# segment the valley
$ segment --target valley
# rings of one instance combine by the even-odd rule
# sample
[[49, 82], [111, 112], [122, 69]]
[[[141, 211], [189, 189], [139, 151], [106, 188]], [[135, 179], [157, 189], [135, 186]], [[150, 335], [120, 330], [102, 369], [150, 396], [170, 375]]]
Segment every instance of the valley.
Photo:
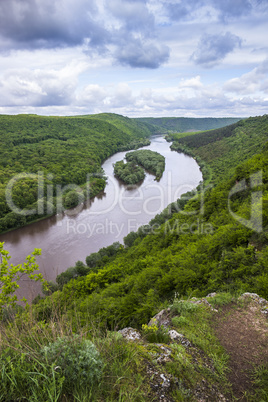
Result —
[[[5, 320], [1, 332], [4, 336], [5, 357], [2, 361], [9, 373], [9, 358], [19, 357], [15, 375], [18, 381], [26, 370], [37, 372], [37, 366], [43, 367], [44, 378], [51, 384], [48, 361], [44, 360], [40, 346], [55, 342], [58, 337], [66, 336], [71, 340], [75, 333], [97, 345], [101, 362], [95, 367], [96, 376], [90, 387], [83, 390], [79, 395], [88, 392], [88, 400], [159, 400], [164, 384], [171, 383], [165, 392], [167, 401], [193, 400], [197, 401], [203, 398], [210, 400], [264, 400], [267, 396], [267, 364], [258, 353], [249, 365], [239, 362], [241, 385], [235, 383], [232, 370], [236, 367], [234, 348], [237, 340], [234, 335], [232, 345], [223, 342], [225, 311], [230, 312], [228, 321], [235, 332], [241, 320], [245, 347], [255, 348], [247, 342], [247, 320], [260, 323], [262, 333], [256, 337], [257, 342], [267, 342], [268, 257], [268, 146], [268, 115], [245, 119], [228, 126], [190, 135], [169, 133], [173, 151], [169, 148], [171, 144], [158, 136], [149, 147], [165, 156], [166, 168], [159, 185], [169, 170], [168, 160], [177, 165], [179, 160], [190, 162], [198, 174], [191, 188], [178, 194], [178, 182], [174, 187], [176, 197], [168, 198], [166, 204], [151, 209], [152, 216], [146, 218], [140, 227], [123, 233], [117, 245], [110, 239], [101, 247], [98, 241], [92, 252], [85, 250], [85, 258], [78, 249], [79, 257], [69, 264], [69, 269], [48, 283], [45, 297], [41, 296], [24, 309], [2, 310]], [[55, 378], [55, 386], [62, 399], [75, 394], [59, 372]], [[132, 327], [141, 334], [141, 342], [129, 342], [116, 331]], [[150, 319], [163, 310], [171, 317], [166, 327]], [[192, 170], [183, 166], [175, 170], [175, 177]], [[155, 372], [161, 373], [162, 383], [157, 380], [153, 385], [151, 379]], [[147, 122], [144, 138], [148, 138], [155, 128], [150, 130]], [[117, 379], [117, 386], [111, 389], [110, 376]], [[156, 200], [155, 196], [144, 197], [147, 208], [151, 199]], [[20, 330], [18, 349], [14, 349], [14, 341], [17, 337]], [[42, 246], [34, 243], [35, 234], [29, 243], [34, 247]], [[128, 215], [137, 211], [134, 200], [134, 210], [128, 209]], [[145, 180], [154, 181], [154, 176], [147, 175]], [[167, 355], [161, 356], [159, 343]], [[105, 115], [105, 119], [111, 120], [117, 117]], [[200, 165], [204, 181], [200, 183]], [[3, 376], [4, 384], [8, 384], [8, 376]], [[71, 242], [65, 236], [67, 249]], [[109, 356], [113, 356], [116, 366], [112, 364]], [[243, 367], [250, 371], [244, 377]], [[57, 250], [58, 255], [65, 254], [64, 250]], [[83, 217], [85, 209], [76, 216]], [[102, 165], [95, 165], [96, 173]], [[213, 323], [217, 313], [216, 328]], [[19, 389], [14, 388], [14, 398]], [[118, 219], [113, 210], [113, 219]], [[24, 355], [30, 356], [24, 361]]]

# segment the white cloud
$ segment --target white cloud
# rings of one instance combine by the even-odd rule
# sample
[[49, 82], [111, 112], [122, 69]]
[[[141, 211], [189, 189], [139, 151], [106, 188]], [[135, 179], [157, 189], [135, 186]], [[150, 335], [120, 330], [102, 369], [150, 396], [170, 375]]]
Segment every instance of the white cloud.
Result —
[[104, 88], [97, 84], [91, 84], [87, 86], [77, 95], [76, 102], [78, 106], [92, 106], [98, 107], [103, 104], [104, 99], [106, 98], [107, 94]]
[[224, 90], [238, 94], [246, 95], [247, 94], [252, 94], [260, 92], [267, 92], [268, 78], [268, 59], [248, 73], [244, 74], [240, 77], [233, 78], [227, 82], [226, 82], [224, 86]]
[[190, 88], [198, 90], [202, 88], [203, 88], [203, 84], [201, 82], [201, 78], [199, 74], [198, 76], [188, 79], [182, 79], [179, 84], [179, 88]]
[[78, 81], [78, 76], [80, 72], [84, 70], [85, 66], [73, 64], [68, 65], [60, 70], [44, 70], [38, 69], [34, 70], [24, 69], [13, 69], [6, 72], [3, 77], [0, 84], [1, 90], [1, 106], [35, 106], [37, 107], [53, 105], [69, 105], [73, 98]]

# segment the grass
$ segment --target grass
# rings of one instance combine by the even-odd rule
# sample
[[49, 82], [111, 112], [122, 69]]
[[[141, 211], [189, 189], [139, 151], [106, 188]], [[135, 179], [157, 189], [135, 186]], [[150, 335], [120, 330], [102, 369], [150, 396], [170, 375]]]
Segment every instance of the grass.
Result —
[[230, 293], [229, 292], [225, 293], [218, 293], [213, 297], [211, 297], [207, 298], [208, 302], [215, 308], [218, 308], [229, 304], [234, 300], [234, 296]]
[[[77, 334], [73, 334], [71, 323], [67, 323], [55, 317], [47, 323], [30, 320], [21, 322], [19, 320], [1, 325], [0, 361], [1, 361], [0, 401], [21, 401], [26, 399], [30, 401], [95, 401], [99, 400], [112, 401], [126, 400], [137, 401], [146, 400], [146, 396], [149, 392], [148, 385], [144, 384], [141, 365], [142, 357], [139, 348], [134, 344], [126, 342], [119, 334], [108, 332], [104, 335], [99, 333], [97, 329], [90, 325], [75, 329]], [[92, 357], [92, 362], [98, 356], [100, 364], [89, 367], [88, 361], [91, 351], [86, 348], [89, 341], [96, 352]], [[92, 367], [94, 367], [96, 374], [88, 382], [88, 377], [92, 371]], [[51, 352], [51, 348], [56, 344], [55, 354]], [[43, 354], [46, 348], [50, 350], [50, 354]], [[71, 347], [66, 349], [68, 341]], [[59, 342], [62, 338], [63, 342]]]
[[[196, 348], [201, 352], [197, 353], [193, 350], [186, 351], [181, 350], [178, 355], [180, 363], [186, 374], [187, 372], [187, 377], [193, 387], [193, 381], [197, 384], [204, 375], [211, 387], [215, 383], [221, 384], [223, 393], [230, 393], [230, 385], [227, 378], [228, 370], [228, 357], [218, 340], [211, 325], [213, 320], [213, 312], [206, 304], [195, 304], [189, 300], [181, 300], [175, 299], [171, 308], [175, 316], [172, 319], [172, 323], [179, 333], [182, 333], [191, 343]], [[214, 306], [227, 302], [231, 296], [227, 295], [218, 295], [216, 300]], [[188, 353], [193, 355], [191, 360]]]
[[255, 367], [252, 377], [253, 384], [255, 388], [255, 393], [254, 395], [250, 395], [249, 398], [251, 401], [256, 400], [265, 402], [268, 401], [268, 364]]
[[[152, 402], [159, 399], [156, 389], [161, 389], [161, 384], [157, 378], [157, 373], [171, 378], [171, 386], [167, 393], [176, 401], [192, 401], [204, 398], [216, 401], [220, 393], [228, 397], [231, 395], [231, 388], [228, 378], [228, 356], [220, 344], [213, 327], [213, 317], [216, 313], [206, 304], [196, 304], [191, 300], [181, 300], [176, 297], [171, 306], [171, 327], [184, 336], [178, 340], [171, 340], [166, 329], [155, 322], [152, 326], [143, 325], [142, 331], [143, 339], [138, 342], [128, 342], [117, 332], [100, 330], [91, 322], [80, 324], [78, 319], [72, 322], [64, 316], [60, 317], [55, 310], [48, 321], [36, 321], [30, 310], [22, 315], [18, 314], [15, 319], [10, 313], [0, 327], [0, 401], [57, 401], [61, 402], [70, 401], [123, 401]], [[267, 401], [268, 366], [255, 367], [252, 379], [255, 393], [246, 395], [249, 401]], [[234, 297], [229, 293], [223, 293], [207, 299], [212, 306], [218, 309], [233, 302]], [[98, 362], [89, 369], [91, 355]], [[168, 350], [169, 354], [163, 364], [163, 351]], [[65, 364], [72, 370], [64, 370]], [[43, 352], [49, 350], [48, 354]]]

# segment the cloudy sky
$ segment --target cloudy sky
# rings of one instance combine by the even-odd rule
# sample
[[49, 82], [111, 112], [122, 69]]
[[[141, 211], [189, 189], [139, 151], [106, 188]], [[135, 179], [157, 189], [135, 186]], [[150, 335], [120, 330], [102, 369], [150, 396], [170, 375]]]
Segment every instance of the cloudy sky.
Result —
[[31, 113], [46, 115], [71, 115], [110, 112], [122, 114], [130, 117], [149, 116], [221, 117], [228, 116], [248, 117], [268, 113], [268, 0], [70, 0], [0, 0], [0, 113], [12, 114]]

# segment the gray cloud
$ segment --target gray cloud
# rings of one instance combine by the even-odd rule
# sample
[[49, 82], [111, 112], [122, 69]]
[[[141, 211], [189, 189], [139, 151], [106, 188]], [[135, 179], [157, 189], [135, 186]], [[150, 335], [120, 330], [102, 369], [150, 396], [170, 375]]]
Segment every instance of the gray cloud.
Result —
[[[0, 0], [0, 44], [5, 44], [10, 49], [31, 49], [67, 47], [75, 47], [83, 44], [88, 48], [87, 53], [96, 52], [100, 53], [107, 52], [118, 61], [123, 64], [132, 67], [157, 68], [168, 59], [169, 52], [166, 46], [160, 44], [156, 37], [154, 16], [149, 10], [145, 1], [117, 0], [106, 2], [104, 11], [97, 8], [95, 1], [81, 0], [22, 0]], [[2, 45], [2, 53], [6, 50]]]
[[208, 5], [210, 0], [188, 0], [187, 2], [183, 0], [173, 2], [163, 3], [163, 7], [165, 8], [167, 14], [172, 21], [178, 21], [189, 20], [195, 16], [196, 12], [203, 8], [206, 8]]
[[106, 4], [107, 6], [107, 10], [111, 13], [112, 17], [117, 19], [122, 25], [126, 31], [135, 31], [149, 35], [154, 32], [155, 26], [155, 21], [154, 16], [149, 10], [146, 4], [146, 1], [120, 0], [114, 0], [112, 1], [108, 0]]
[[167, 10], [171, 19], [174, 20], [180, 20], [186, 17], [189, 13], [189, 8], [187, 7], [187, 3], [181, 4], [183, 3], [178, 3], [174, 4], [170, 3], [172, 4], [167, 4]]
[[79, 0], [76, 3], [70, 0], [60, 1], [47, 0], [44, 2], [40, 0], [2, 0], [0, 4], [0, 35], [5, 38], [12, 39], [14, 48], [48, 48], [68, 46], [81, 45], [86, 37], [97, 43], [102, 42], [107, 38], [107, 32], [93, 21], [96, 10], [93, 2], [87, 2], [84, 0]]
[[201, 39], [198, 46], [198, 49], [192, 54], [191, 59], [197, 64], [209, 68], [214, 66], [224, 59], [227, 54], [231, 52], [237, 47], [241, 46], [241, 39], [237, 36], [229, 32], [224, 34], [214, 35], [205, 34]]
[[220, 11], [220, 17], [224, 20], [234, 17], [235, 18], [245, 15], [251, 12], [252, 8], [252, 3], [248, 0], [212, 0], [212, 5], [217, 9]]
[[169, 56], [169, 49], [167, 46], [161, 45], [151, 41], [143, 41], [140, 39], [135, 39], [133, 37], [131, 41], [127, 41], [121, 44], [116, 53], [116, 57], [119, 62], [124, 65], [128, 65], [135, 68], [150, 68], [155, 69], [168, 60]]
[[163, 3], [163, 6], [170, 19], [175, 21], [188, 20], [197, 17], [200, 13], [209, 17], [213, 20], [216, 17], [215, 12], [220, 21], [224, 23], [228, 23], [228, 21], [237, 19], [249, 14], [252, 14], [259, 10], [259, 11], [267, 6], [267, 0], [195, 0], [188, 0], [187, 2], [182, 0], [178, 0], [173, 2]]
[[122, 0], [114, 0], [107, 2], [107, 8], [114, 19], [114, 23], [119, 28], [110, 31], [111, 35], [110, 41], [114, 46], [116, 50], [113, 54], [115, 58], [120, 64], [129, 66], [133, 68], [144, 68], [155, 69], [168, 60], [169, 56], [169, 48], [159, 42], [155, 35], [155, 20], [153, 14], [147, 9], [146, 1]]

